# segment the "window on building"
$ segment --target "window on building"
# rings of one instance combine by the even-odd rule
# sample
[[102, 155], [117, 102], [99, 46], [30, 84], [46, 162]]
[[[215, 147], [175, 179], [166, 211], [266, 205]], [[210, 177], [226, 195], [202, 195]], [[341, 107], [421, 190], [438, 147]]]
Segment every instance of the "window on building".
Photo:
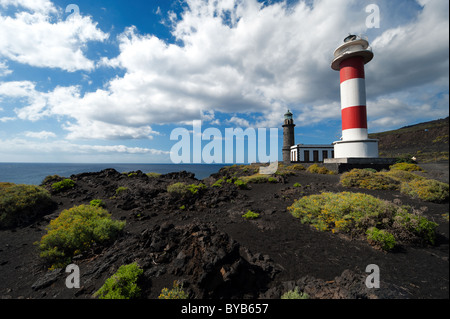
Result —
[[314, 150], [313, 153], [313, 161], [315, 162], [319, 162], [319, 152], [318, 150]]
[[304, 162], [310, 162], [310, 154], [309, 150], [305, 150], [304, 153]]

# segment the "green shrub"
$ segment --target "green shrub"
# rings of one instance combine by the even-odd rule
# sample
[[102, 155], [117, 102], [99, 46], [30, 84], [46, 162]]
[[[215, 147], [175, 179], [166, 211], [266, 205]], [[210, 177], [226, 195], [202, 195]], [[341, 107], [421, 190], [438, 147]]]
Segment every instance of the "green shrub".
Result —
[[240, 179], [236, 179], [238, 180], [234, 181], [234, 185], [235, 185], [240, 189], [247, 189], [249, 188], [246, 182]]
[[135, 172], [133, 172], [126, 175], [129, 177], [133, 177], [137, 176], [137, 173]]
[[203, 190], [207, 188], [206, 187], [203, 183], [197, 184], [192, 184], [188, 185], [182, 182], [179, 182], [172, 184], [167, 187], [167, 192], [176, 195], [182, 196], [182, 197], [187, 195], [190, 194], [194, 195]]
[[61, 192], [61, 191], [73, 188], [75, 186], [75, 182], [73, 180], [69, 179], [63, 179], [62, 181], [58, 182], [52, 184], [52, 189], [56, 192]]
[[307, 171], [311, 173], [322, 174], [331, 174], [331, 175], [335, 174], [335, 172], [327, 169], [326, 167], [320, 166], [317, 164], [313, 164], [308, 167]]
[[289, 167], [292, 168], [294, 170], [305, 170], [305, 167], [301, 164], [294, 164]]
[[152, 172], [147, 173], [145, 174], [150, 178], [157, 178], [161, 176], [163, 174]]
[[309, 299], [309, 295], [307, 293], [301, 292], [300, 292], [298, 287], [297, 287], [293, 290], [291, 290], [285, 293], [281, 296], [281, 299]]
[[400, 183], [398, 180], [384, 174], [379, 173], [375, 173], [366, 169], [352, 169], [351, 171], [343, 173], [340, 179], [341, 184], [346, 187], [356, 187], [370, 189], [374, 189], [393, 190], [398, 189]]
[[393, 235], [387, 231], [383, 230], [379, 230], [379, 229], [375, 227], [371, 227], [366, 231], [367, 237], [370, 243], [376, 246], [380, 246], [382, 249], [387, 251], [391, 250], [395, 247], [396, 243], [395, 239]]
[[415, 157], [411, 154], [403, 154], [402, 156], [396, 157], [396, 163], [408, 163], [415, 164], [416, 162], [411, 158]]
[[222, 179], [219, 179], [212, 184], [212, 187], [222, 187], [222, 183], [225, 181], [221, 178]]
[[343, 193], [323, 193], [319, 195], [312, 195], [303, 197], [296, 201], [287, 209], [294, 217], [299, 218], [301, 222], [310, 224], [320, 231], [328, 231], [345, 233], [355, 237], [360, 237], [367, 233], [368, 229], [375, 226], [379, 229], [383, 229], [393, 235], [396, 240], [398, 239], [405, 242], [414, 242], [419, 241], [434, 244], [435, 232], [437, 224], [430, 221], [416, 212], [409, 212], [410, 208], [396, 205], [387, 201], [381, 200], [370, 195], [359, 193], [341, 192]]
[[19, 226], [26, 224], [34, 220], [39, 215], [41, 215], [53, 207], [54, 204], [48, 191], [40, 186], [8, 183], [0, 183], [0, 228], [7, 228]]
[[277, 179], [269, 175], [261, 174], [258, 173], [250, 176], [243, 176], [240, 178], [243, 182], [248, 183], [265, 183], [269, 182], [272, 183], [276, 183], [277, 181]]
[[414, 234], [421, 239], [426, 243], [434, 244], [436, 235], [435, 231], [438, 225], [438, 224], [431, 221], [420, 215], [400, 212], [392, 219], [394, 220], [393, 227], [403, 229]]
[[162, 289], [161, 293], [158, 297], [158, 299], [188, 299], [188, 295], [187, 294], [183, 289], [182, 285], [181, 285], [175, 280], [173, 284], [173, 288], [170, 290], [167, 288]]
[[416, 179], [424, 179], [426, 178], [408, 171], [394, 169], [386, 172], [383, 172], [377, 173], [382, 175], [387, 176], [400, 182], [410, 181]]
[[120, 233], [125, 226], [125, 222], [117, 221], [112, 220], [110, 215], [104, 208], [85, 205], [80, 205], [62, 211], [58, 217], [50, 222], [47, 228], [47, 233], [40, 239], [39, 246], [41, 252], [40, 256], [52, 264], [52, 268], [62, 267], [69, 263], [72, 257], [89, 249], [94, 243], [105, 244], [117, 238]]
[[292, 186], [296, 188], [303, 186], [301, 184], [297, 182], [298, 183], [296, 183]]
[[96, 207], [104, 207], [106, 206], [104, 202], [100, 199], [94, 199], [90, 201], [90, 205]]
[[249, 219], [254, 219], [259, 218], [260, 215], [259, 214], [254, 212], [250, 210], [249, 210], [244, 214], [243, 213], [242, 217], [248, 220]]
[[41, 183], [41, 185], [43, 185], [51, 182], [57, 180], [61, 180], [62, 178], [58, 175], [49, 175], [45, 177]]
[[126, 187], [121, 186], [117, 188], [115, 192], [117, 196], [118, 195], [119, 195], [123, 193], [128, 191], [129, 189], [130, 188]]
[[98, 291], [94, 293], [94, 297], [98, 297], [100, 299], [131, 299], [136, 298], [140, 296], [141, 290], [137, 284], [138, 279], [142, 275], [143, 271], [136, 263], [134, 263], [127, 265], [123, 265], [118, 269], [116, 273], [106, 280], [104, 284]]
[[401, 162], [399, 163], [395, 163], [395, 164], [390, 166], [389, 168], [392, 170], [393, 169], [405, 171], [423, 171], [423, 169], [417, 165], [412, 163]]
[[191, 184], [187, 186], [187, 188], [191, 193], [193, 195], [197, 194], [200, 191], [202, 191], [206, 189], [208, 187], [202, 183], [198, 184]]
[[171, 194], [184, 196], [188, 194], [189, 190], [188, 191], [188, 187], [185, 183], [181, 182], [177, 182], [177, 183], [170, 184], [167, 188], [167, 192]]
[[435, 202], [443, 202], [449, 199], [449, 185], [435, 180], [423, 179], [418, 179], [407, 182], [403, 182], [400, 188], [400, 192], [405, 194], [414, 198], [418, 198], [424, 201]]

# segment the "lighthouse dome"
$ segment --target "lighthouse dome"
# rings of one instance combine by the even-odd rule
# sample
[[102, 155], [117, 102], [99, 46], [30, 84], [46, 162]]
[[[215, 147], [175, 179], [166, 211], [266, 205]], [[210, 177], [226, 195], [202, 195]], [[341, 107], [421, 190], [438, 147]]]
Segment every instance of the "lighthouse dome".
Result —
[[351, 34], [344, 39], [344, 43], [337, 48], [334, 53], [334, 58], [330, 67], [335, 70], [340, 70], [340, 63], [344, 60], [354, 56], [361, 56], [363, 59], [365, 64], [371, 61], [373, 57], [373, 53], [368, 41], [367, 37], [363, 36], [355, 35]]
[[284, 118], [287, 119], [292, 119], [293, 114], [291, 113], [289, 109], [288, 110], [284, 115]]

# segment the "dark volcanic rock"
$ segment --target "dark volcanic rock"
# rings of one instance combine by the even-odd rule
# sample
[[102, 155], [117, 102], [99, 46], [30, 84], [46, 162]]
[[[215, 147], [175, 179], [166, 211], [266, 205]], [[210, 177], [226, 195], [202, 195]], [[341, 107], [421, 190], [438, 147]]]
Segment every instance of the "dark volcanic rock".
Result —
[[[169, 273], [183, 278], [188, 285], [191, 297], [200, 298], [230, 298], [257, 297], [260, 291], [264, 289], [277, 272], [275, 265], [268, 259], [261, 261], [255, 262], [252, 254], [244, 248], [245, 256], [241, 255], [240, 245], [226, 234], [220, 231], [212, 224], [201, 224], [195, 223], [180, 227], [174, 227], [170, 224], [155, 227], [149, 231], [145, 231], [141, 240], [151, 259], [160, 267], [162, 263]], [[155, 273], [160, 272], [160, 268], [150, 272]]]
[[[109, 168], [100, 172], [71, 175], [76, 187], [52, 194], [52, 200], [58, 205], [57, 209], [38, 216], [30, 226], [0, 231], [0, 296], [15, 298], [90, 298], [120, 266], [136, 262], [143, 270], [139, 285], [142, 291], [142, 298], [157, 298], [163, 288], [171, 288], [174, 280], [180, 281], [190, 298], [279, 298], [284, 293], [297, 287], [315, 298], [448, 298], [448, 221], [442, 213], [448, 212], [449, 203], [429, 203], [410, 198], [397, 191], [350, 189], [339, 184], [339, 175], [321, 175], [300, 171], [286, 177], [284, 182], [255, 184], [244, 190], [225, 180], [241, 175], [244, 170], [237, 166], [224, 169], [201, 182], [207, 186], [196, 193], [175, 197], [166, 190], [169, 185], [178, 182], [189, 184], [199, 184], [193, 173], [181, 172], [150, 177], [139, 171], [123, 174]], [[324, 191], [335, 192], [349, 191], [366, 193], [385, 200], [401, 202], [423, 212], [424, 216], [438, 223], [436, 246], [415, 246], [405, 243], [398, 251], [386, 253], [374, 249], [364, 240], [352, 239], [327, 232], [320, 232], [294, 218], [286, 209], [297, 199], [307, 195], [318, 194]], [[127, 221], [123, 233], [116, 241], [105, 246], [95, 245], [71, 259], [79, 266], [81, 289], [69, 289], [65, 287], [66, 272], [49, 272], [39, 254], [39, 247], [32, 244], [39, 241], [46, 232], [46, 225], [63, 210], [82, 204], [88, 205], [92, 199], [101, 199], [113, 219]], [[380, 267], [382, 285], [381, 289], [368, 289], [365, 285], [366, 273], [362, 271], [370, 262]], [[249, 221], [241, 216], [249, 210], [259, 213], [259, 218]], [[51, 191], [51, 184], [63, 177], [48, 178], [43, 186]], [[221, 187], [212, 186], [219, 178], [224, 180]], [[127, 188], [122, 192], [116, 192], [119, 187]], [[248, 168], [247, 175], [256, 171]], [[297, 182], [302, 187], [292, 187]]]
[[308, 294], [310, 299], [373, 299], [404, 298], [412, 297], [405, 292], [390, 284], [383, 283], [383, 289], [372, 288], [368, 288], [365, 283], [368, 274], [356, 273], [348, 269], [343, 271], [341, 275], [330, 281], [325, 281], [308, 275], [303, 277], [296, 281], [288, 281], [280, 283], [262, 294], [262, 298], [276, 299], [280, 298], [283, 294], [296, 288], [300, 291]]

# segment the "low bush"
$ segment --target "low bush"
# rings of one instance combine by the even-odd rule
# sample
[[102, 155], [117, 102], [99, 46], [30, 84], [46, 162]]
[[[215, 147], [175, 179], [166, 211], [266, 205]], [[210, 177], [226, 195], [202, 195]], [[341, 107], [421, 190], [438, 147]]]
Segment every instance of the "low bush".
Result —
[[56, 182], [52, 184], [52, 189], [56, 192], [60, 192], [69, 189], [73, 188], [75, 186], [75, 182], [73, 180], [69, 179], [63, 179], [62, 181]]
[[[402, 170], [394, 168], [386, 172], [378, 172], [374, 173], [365, 169], [354, 169], [341, 175], [340, 182], [344, 187], [356, 187], [370, 189], [393, 190], [400, 190], [400, 192], [414, 198], [418, 198], [424, 201], [437, 202], [443, 202], [449, 199], [449, 185], [435, 180], [429, 179], [411, 172], [411, 170]], [[416, 164], [400, 163], [402, 165], [414, 165]]]
[[390, 166], [389, 168], [392, 170], [392, 169], [406, 171], [423, 171], [423, 169], [417, 165], [412, 163], [401, 162], [399, 163], [395, 163], [395, 164]]
[[41, 183], [41, 185], [43, 185], [51, 182], [56, 181], [62, 180], [62, 178], [58, 175], [49, 175], [45, 177]]
[[142, 275], [143, 271], [136, 263], [131, 263], [133, 264], [123, 265], [118, 269], [116, 273], [106, 280], [104, 284], [99, 290], [94, 293], [94, 297], [98, 297], [100, 299], [131, 299], [136, 298], [140, 296], [141, 290], [137, 284], [138, 279]]
[[322, 174], [331, 174], [331, 175], [335, 174], [335, 172], [331, 170], [328, 170], [326, 167], [320, 166], [317, 164], [313, 164], [308, 167], [307, 171], [311, 173]]
[[256, 174], [249, 176], [243, 176], [240, 178], [243, 182], [248, 183], [268, 183], [266, 182], [272, 183], [276, 183], [277, 181], [277, 179], [269, 175], [267, 175], [256, 173], [258, 174]]
[[305, 167], [301, 164], [294, 164], [289, 167], [292, 168], [294, 170], [305, 170]]
[[167, 187], [167, 192], [171, 194], [176, 195], [184, 196], [188, 194], [188, 192], [189, 192], [186, 184], [182, 182], [179, 182], [171, 184]]
[[90, 201], [90, 205], [96, 207], [104, 207], [106, 206], [104, 202], [100, 199], [94, 199]]
[[434, 244], [435, 232], [437, 224], [428, 220], [417, 212], [410, 212], [411, 208], [396, 205], [387, 201], [381, 200], [370, 195], [359, 193], [341, 192], [343, 193], [323, 193], [319, 195], [312, 195], [303, 197], [296, 201], [287, 209], [294, 217], [299, 218], [301, 222], [310, 224], [320, 231], [328, 231], [345, 233], [353, 237], [360, 237], [367, 234], [368, 228], [375, 227], [386, 230], [393, 235], [395, 239], [405, 243], [418, 242]]
[[417, 161], [413, 160], [414, 156], [411, 154], [403, 154], [402, 156], [396, 157], [395, 163], [408, 163], [415, 164], [416, 162]]
[[182, 285], [180, 285], [176, 279], [173, 283], [173, 288], [169, 290], [168, 288], [163, 288], [160, 295], [159, 294], [158, 299], [188, 299], [188, 295], [183, 289]]
[[300, 292], [298, 287], [294, 287], [296, 288], [293, 290], [291, 290], [285, 293], [281, 296], [281, 299], [309, 299], [309, 295], [307, 293], [301, 292]]
[[212, 184], [211, 186], [214, 187], [219, 187], [219, 188], [223, 186], [222, 183], [224, 183], [224, 181], [221, 177], [221, 179], [219, 179]]
[[352, 169], [351, 171], [343, 173], [340, 179], [341, 184], [346, 187], [356, 187], [370, 189], [375, 189], [394, 190], [399, 188], [400, 181], [384, 174], [379, 173], [375, 173], [366, 169]]
[[408, 171], [394, 169], [386, 172], [383, 172], [377, 173], [381, 175], [387, 176], [400, 182], [411, 181], [411, 180], [420, 179], [424, 179], [426, 178]]
[[424, 201], [435, 202], [446, 202], [449, 198], [449, 184], [443, 183], [435, 180], [423, 179], [417, 179], [407, 182], [403, 182], [400, 188], [400, 192], [414, 198], [418, 198]]
[[206, 189], [208, 187], [202, 183], [198, 184], [191, 184], [187, 186], [188, 191], [193, 195], [197, 194], [197, 193], [202, 191]]
[[129, 189], [130, 188], [126, 187], [121, 186], [117, 188], [115, 192], [117, 196], [118, 195], [119, 195], [123, 193], [128, 191]]
[[9, 228], [24, 225], [34, 220], [38, 216], [53, 208], [54, 203], [51, 198], [49, 192], [45, 189], [41, 187], [33, 185], [29, 185], [8, 183], [0, 183], [0, 228]]
[[249, 210], [244, 214], [243, 213], [242, 217], [248, 220], [250, 219], [254, 219], [259, 218], [260, 215], [259, 214], [254, 212], [250, 210]]
[[161, 176], [163, 174], [152, 172], [147, 173], [145, 174], [150, 178], [157, 178]]
[[236, 179], [238, 180], [234, 181], [234, 185], [235, 185], [240, 189], [247, 189], [249, 188], [247, 184], [247, 183], [240, 179]]
[[438, 224], [435, 223], [422, 216], [421, 214], [417, 213], [398, 212], [393, 219], [392, 228], [400, 230], [398, 233], [404, 236], [404, 233], [401, 231], [406, 231], [408, 237], [408, 233], [413, 234], [418, 237], [417, 238], [426, 243], [435, 244], [435, 231]]
[[296, 183], [292, 186], [296, 188], [303, 186], [301, 184], [297, 182], [298, 183]]
[[50, 222], [47, 228], [47, 233], [43, 236], [38, 244], [41, 251], [40, 256], [44, 258], [54, 268], [63, 267], [69, 263], [72, 257], [87, 250], [95, 244], [105, 244], [116, 239], [124, 227], [126, 222], [112, 220], [110, 215], [104, 208], [85, 205], [80, 205], [62, 211], [58, 217]]
[[188, 185], [185, 183], [181, 182], [177, 182], [177, 183], [172, 184], [167, 187], [167, 192], [171, 194], [183, 197], [189, 195], [189, 194], [194, 195], [201, 191], [206, 189], [206, 185], [202, 184], [203, 183], [197, 184], [192, 184]]
[[395, 247], [396, 243], [394, 236], [392, 234], [385, 230], [379, 230], [379, 229], [375, 227], [370, 227], [366, 232], [368, 241], [374, 246], [378, 246], [382, 249], [387, 251], [391, 250]]

